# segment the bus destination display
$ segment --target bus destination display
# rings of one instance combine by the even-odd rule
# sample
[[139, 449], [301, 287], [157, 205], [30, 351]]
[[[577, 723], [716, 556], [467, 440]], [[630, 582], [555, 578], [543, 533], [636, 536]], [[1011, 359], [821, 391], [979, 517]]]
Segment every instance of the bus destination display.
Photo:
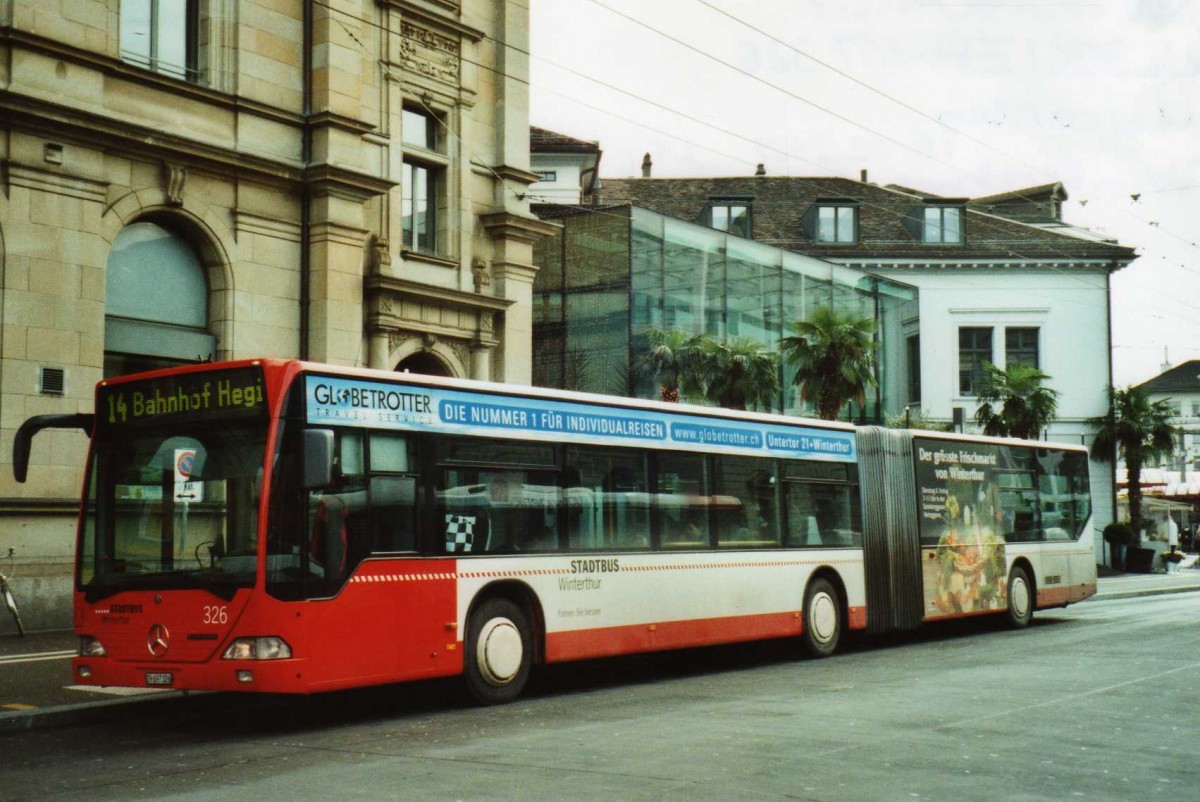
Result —
[[265, 417], [267, 410], [262, 370], [256, 366], [215, 371], [182, 374], [126, 383], [110, 384], [98, 388], [97, 403], [97, 427], [117, 429], [185, 419], [189, 421], [240, 419]]

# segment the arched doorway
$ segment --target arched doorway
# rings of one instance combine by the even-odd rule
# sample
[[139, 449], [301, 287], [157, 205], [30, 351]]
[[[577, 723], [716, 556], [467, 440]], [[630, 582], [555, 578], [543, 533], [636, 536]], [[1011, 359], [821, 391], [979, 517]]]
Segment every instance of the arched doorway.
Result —
[[433, 354], [426, 352], [417, 352], [401, 360], [396, 367], [396, 371], [436, 376], [451, 377], [451, 373], [445, 364]]
[[181, 235], [154, 222], [140, 221], [124, 227], [115, 238], [106, 263], [105, 351], [104, 372], [105, 377], [211, 359], [215, 356], [216, 339], [208, 330], [209, 289], [201, 259], [194, 248]]

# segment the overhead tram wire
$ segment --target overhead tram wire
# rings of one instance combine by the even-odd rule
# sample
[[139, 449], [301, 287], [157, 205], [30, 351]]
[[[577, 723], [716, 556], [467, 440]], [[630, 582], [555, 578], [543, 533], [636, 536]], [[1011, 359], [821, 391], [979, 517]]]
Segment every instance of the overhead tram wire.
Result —
[[[806, 163], [839, 177], [854, 181], [859, 180], [848, 176], [839, 176], [838, 171], [810, 160], [795, 156], [786, 151], [759, 143], [745, 136], [726, 130], [661, 103], [648, 99], [573, 70], [566, 68], [570, 72], [584, 79], [647, 103], [681, 117], [758, 146], [764, 146], [787, 157]], [[539, 85], [538, 88], [583, 106], [655, 133], [659, 133], [684, 143], [739, 162], [750, 164], [743, 158], [668, 132], [659, 130], [605, 109], [579, 100]], [[460, 59], [464, 62], [531, 87], [535, 85], [528, 79], [510, 74], [487, 64], [474, 61], [460, 54]], [[383, 25], [356, 17], [319, 0], [314, 0], [315, 4], [335, 13], [353, 17], [356, 21], [389, 34], [396, 33]], [[522, 193], [517, 192], [475, 155], [471, 154], [472, 162], [494, 174], [513, 198], [522, 199]], [[1083, 284], [1090, 289], [1097, 289], [1082, 276], [1053, 266], [1046, 266], [1050, 270]], [[528, 51], [491, 37], [484, 37], [494, 43], [529, 57], [552, 63]], [[1006, 247], [998, 247], [996, 252], [1024, 261], [1035, 261], [1035, 258]], [[1160, 291], [1153, 291], [1155, 294], [1193, 310], [1200, 311], [1200, 305], [1187, 304], [1176, 297]], [[860, 205], [879, 210], [900, 218], [902, 214], [888, 207], [864, 202]], [[601, 210], [594, 210], [579, 205], [578, 210], [588, 213], [604, 215], [616, 218], [621, 217]], [[369, 56], [363, 43], [347, 29], [347, 33], [359, 45], [364, 55]], [[1057, 254], [1066, 260], [1076, 260], [1075, 256], [1066, 251], [1059, 250]], [[979, 229], [981, 225], [994, 228], [994, 225], [976, 220], [973, 228]], [[462, 141], [451, 132], [444, 122], [438, 121], [450, 135]], [[379, 61], [381, 68], [391, 76], [386, 64]], [[870, 275], [878, 275], [869, 270], [863, 271]], [[588, 0], [594, 3], [598, 0]]]
[[611, 13], [650, 31], [678, 45], [758, 83], [762, 84], [793, 99], [908, 151], [923, 158], [953, 169], [960, 169], [936, 157], [873, 128], [825, 107], [786, 88], [772, 82], [655, 27], [613, 8], [600, 0], [586, 0], [591, 3], [607, 10]]

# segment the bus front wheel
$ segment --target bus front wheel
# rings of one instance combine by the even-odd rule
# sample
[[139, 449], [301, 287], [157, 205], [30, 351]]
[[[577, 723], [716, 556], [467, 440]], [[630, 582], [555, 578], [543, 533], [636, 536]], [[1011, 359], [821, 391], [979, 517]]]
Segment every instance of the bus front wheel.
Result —
[[1014, 566], [1010, 573], [1008, 581], [1008, 595], [1007, 616], [1009, 624], [1014, 628], [1024, 628], [1028, 626], [1032, 617], [1035, 604], [1034, 591], [1027, 572], [1022, 566]]
[[493, 598], [482, 603], [472, 614], [468, 623], [468, 635], [466, 643], [465, 676], [468, 689], [474, 698], [482, 704], [498, 704], [511, 701], [519, 696], [529, 678], [532, 668], [533, 642], [526, 614], [517, 604], [506, 598]]
[[805, 651], [811, 656], [817, 658], [826, 657], [834, 653], [840, 639], [842, 627], [842, 614], [839, 596], [830, 582], [822, 578], [817, 578], [810, 583], [805, 595], [802, 624], [803, 628], [802, 638]]

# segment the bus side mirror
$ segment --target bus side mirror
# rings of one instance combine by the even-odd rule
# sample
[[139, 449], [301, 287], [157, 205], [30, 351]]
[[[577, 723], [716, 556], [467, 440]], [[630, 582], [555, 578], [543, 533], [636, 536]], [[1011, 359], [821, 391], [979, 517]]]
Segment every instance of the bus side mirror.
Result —
[[50, 414], [31, 417], [20, 426], [15, 436], [13, 448], [13, 467], [14, 477], [19, 484], [26, 481], [33, 437], [38, 432], [47, 428], [80, 429], [90, 437], [94, 426], [94, 415], [80, 413], [78, 414]]
[[311, 490], [328, 487], [332, 479], [334, 432], [328, 429], [309, 429], [304, 431], [303, 446], [303, 489]]

